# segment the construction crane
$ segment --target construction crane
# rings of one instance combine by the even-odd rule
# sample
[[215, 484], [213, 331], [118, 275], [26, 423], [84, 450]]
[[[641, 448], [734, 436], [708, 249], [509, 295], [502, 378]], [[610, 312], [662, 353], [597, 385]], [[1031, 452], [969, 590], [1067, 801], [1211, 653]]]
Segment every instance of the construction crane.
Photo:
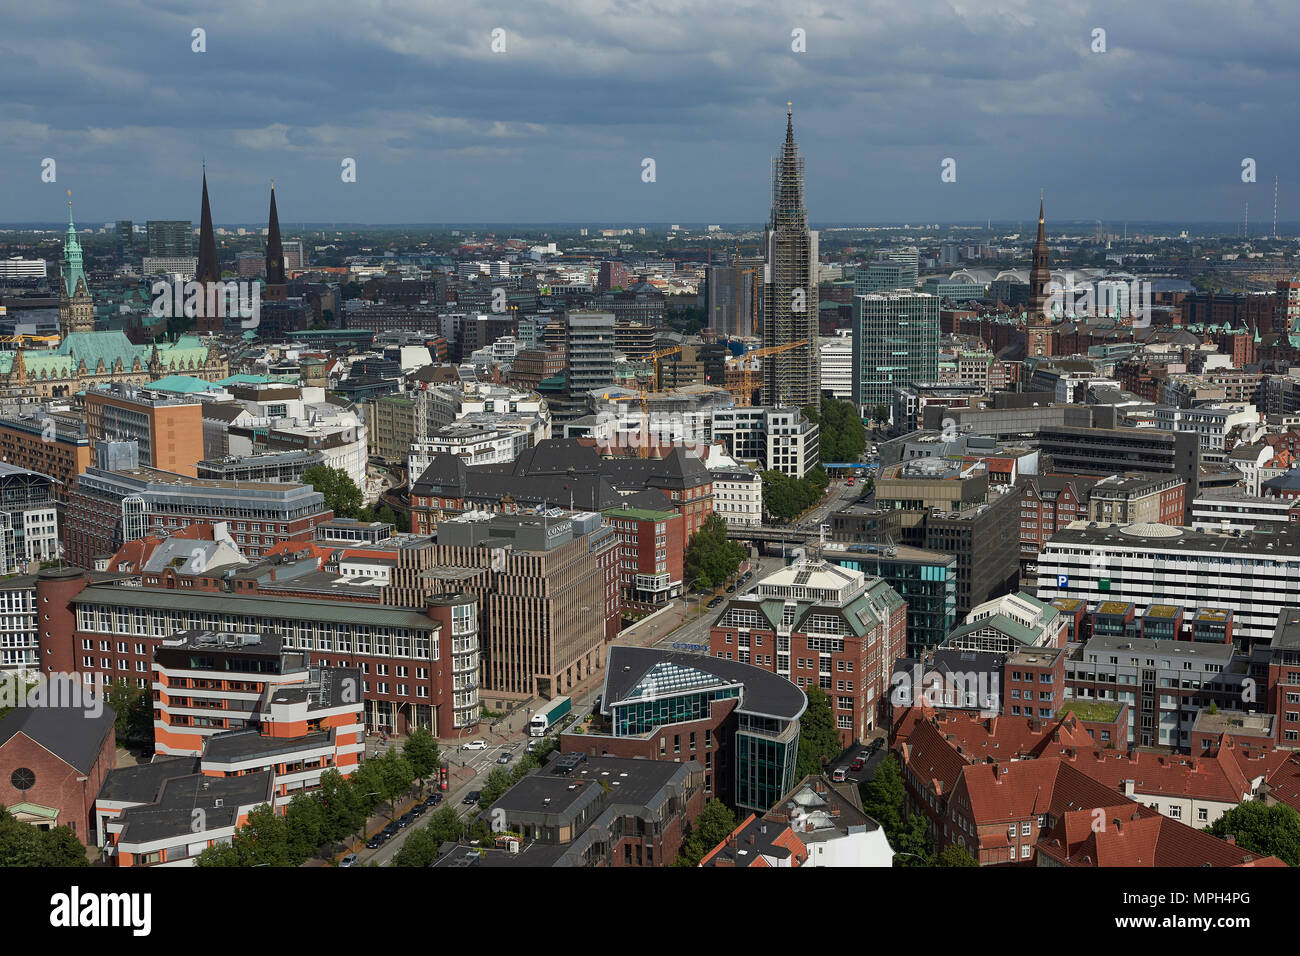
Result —
[[660, 360], [670, 356], [682, 353], [682, 347], [678, 345], [667, 348], [654, 351], [647, 357], [652, 366], [653, 383], [655, 388], [662, 388], [662, 383], [660, 377]]
[[761, 364], [757, 369], [740, 367], [742, 362], [769, 357], [809, 345], [808, 340], [801, 340], [796, 342], [756, 349], [739, 356], [730, 357], [726, 361], [724, 388], [733, 394], [737, 405], [746, 407], [752, 405], [753, 393], [762, 385], [762, 369]]

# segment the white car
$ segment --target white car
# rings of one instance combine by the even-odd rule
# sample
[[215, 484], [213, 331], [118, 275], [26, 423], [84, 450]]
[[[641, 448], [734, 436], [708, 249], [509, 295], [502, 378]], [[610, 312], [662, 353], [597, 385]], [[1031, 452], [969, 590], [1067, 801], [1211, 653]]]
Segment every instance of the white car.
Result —
[[477, 751], [486, 749], [487, 745], [486, 740], [479, 739], [470, 742], [464, 745], [466, 750]]

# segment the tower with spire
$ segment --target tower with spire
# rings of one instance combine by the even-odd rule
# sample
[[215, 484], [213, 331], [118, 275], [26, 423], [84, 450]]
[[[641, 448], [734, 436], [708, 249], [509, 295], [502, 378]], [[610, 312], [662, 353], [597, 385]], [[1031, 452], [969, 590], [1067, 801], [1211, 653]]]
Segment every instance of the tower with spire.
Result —
[[286, 302], [286, 277], [284, 265], [284, 256], [275, 197], [275, 188], [273, 180], [271, 185], [266, 254], [266, 285], [264, 297], [267, 302]]
[[196, 274], [196, 281], [202, 284], [204, 293], [196, 318], [197, 331], [204, 334], [214, 334], [222, 331], [223, 323], [222, 309], [216, 308], [218, 296], [222, 294], [220, 287], [214, 291], [212, 285], [222, 282], [216, 247], [206, 176], [204, 167], [202, 186], [201, 214], [199, 244]]
[[782, 151], [773, 161], [772, 209], [765, 237], [766, 241], [762, 303], [762, 335], [764, 348], [800, 345], [763, 358], [762, 404], [798, 407], [820, 404], [819, 351], [817, 347], [818, 315], [818, 233], [809, 229], [803, 194], [804, 164], [793, 135], [792, 106], [787, 104], [787, 131]]
[[1052, 323], [1048, 308], [1050, 297], [1049, 287], [1051, 270], [1049, 252], [1045, 237], [1045, 198], [1040, 192], [1040, 211], [1038, 219], [1037, 236], [1032, 252], [1029, 280], [1029, 310], [1026, 319], [1026, 357], [1052, 356]]
[[92, 332], [94, 327], [94, 308], [83, 266], [83, 255], [73, 220], [71, 194], [69, 189], [68, 212], [69, 218], [65, 241], [64, 254], [61, 271], [59, 306], [60, 334], [65, 340], [72, 332]]

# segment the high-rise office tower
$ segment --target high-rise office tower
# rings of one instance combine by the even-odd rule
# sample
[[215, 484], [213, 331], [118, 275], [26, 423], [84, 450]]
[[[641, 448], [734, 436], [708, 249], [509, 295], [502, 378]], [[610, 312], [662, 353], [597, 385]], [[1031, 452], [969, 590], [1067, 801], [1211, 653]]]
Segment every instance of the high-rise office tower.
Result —
[[853, 376], [852, 399], [866, 415], [877, 405], [892, 405], [894, 388], [936, 380], [938, 372], [938, 355], [940, 335], [940, 300], [938, 296], [904, 290], [855, 296], [852, 334]]
[[758, 319], [761, 279], [764, 264], [762, 259], [745, 259], [737, 254], [729, 265], [710, 266], [707, 271], [706, 288], [706, 308], [709, 328], [723, 335], [749, 337], [759, 333]]
[[574, 310], [567, 315], [565, 343], [568, 396], [573, 401], [585, 401], [588, 390], [610, 386], [614, 382], [615, 344], [615, 315], [611, 312]]
[[60, 287], [59, 306], [60, 334], [65, 339], [70, 333], [94, 331], [94, 308], [83, 266], [83, 254], [73, 221], [71, 199], [68, 200], [69, 220], [66, 236]]
[[151, 220], [146, 223], [148, 246], [148, 257], [153, 258], [184, 258], [192, 255], [192, 223], [188, 221], [173, 221]]
[[116, 235], [119, 254], [124, 255], [128, 254], [132, 248], [133, 240], [133, 223], [129, 220], [119, 220], [116, 224]]
[[767, 348], [803, 344], [763, 358], [762, 404], [766, 405], [797, 406], [820, 405], [820, 381], [817, 340], [818, 322], [818, 233], [809, 229], [803, 198], [804, 165], [793, 136], [792, 111], [788, 111], [786, 138], [782, 152], [773, 160], [773, 199], [770, 222], [766, 232], [766, 255], [762, 307], [763, 346]]

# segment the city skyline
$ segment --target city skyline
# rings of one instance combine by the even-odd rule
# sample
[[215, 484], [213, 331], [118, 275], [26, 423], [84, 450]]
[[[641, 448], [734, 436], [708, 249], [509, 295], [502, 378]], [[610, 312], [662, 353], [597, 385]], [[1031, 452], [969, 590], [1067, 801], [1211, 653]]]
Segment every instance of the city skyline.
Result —
[[[1287, 219], [1287, 185], [1280, 163], [1295, 147], [1295, 130], [1256, 119], [1285, 113], [1285, 83], [1263, 81], [1294, 71], [1284, 39], [1297, 14], [1280, 4], [1259, 5], [1248, 19], [1209, 4], [1195, 5], [1204, 31], [1172, 43], [1162, 10], [1099, 3], [1061, 11], [1012, 2], [976, 14], [933, 2], [900, 10], [873, 4], [864, 18], [790, 13], [771, 3], [747, 6], [742, 17], [718, 16], [694, 3], [618, 8], [627, 30], [615, 33], [601, 21], [614, 8], [592, 0], [558, 9], [448, 11], [398, 4], [374, 12], [325, 3], [305, 22], [287, 9], [271, 15], [231, 3], [204, 20], [160, 10], [76, 12], [83, 33], [112, 41], [92, 48], [63, 29], [70, 14], [58, 4], [16, 11], [9, 22], [25, 44], [1, 60], [9, 102], [0, 137], [0, 220], [57, 221], [49, 197], [72, 187], [85, 222], [172, 217], [192, 207], [197, 168], [206, 157], [218, 221], [256, 221], [266, 181], [280, 180], [285, 221], [372, 223], [679, 221], [689, 213], [709, 222], [760, 222], [770, 130], [788, 100], [800, 111], [805, 153], [822, 173], [807, 197], [811, 222], [977, 221], [1015, 214], [1027, 182], [1054, 195], [1057, 219], [1239, 221], [1249, 200], [1259, 222], [1271, 216], [1273, 176], [1281, 177], [1281, 219]], [[318, 57], [316, 41], [333, 14], [352, 25], [334, 57]], [[1191, 152], [1188, 138], [1212, 128], [1211, 146]], [[57, 162], [57, 184], [39, 179], [45, 157]], [[1244, 158], [1257, 162], [1256, 183], [1240, 181]], [[941, 162], [956, 159], [956, 181], [941, 182]], [[356, 159], [356, 182], [341, 181], [340, 164]], [[645, 158], [655, 159], [655, 181], [641, 179]], [[204, 53], [192, 52], [194, 29], [204, 29]]]

